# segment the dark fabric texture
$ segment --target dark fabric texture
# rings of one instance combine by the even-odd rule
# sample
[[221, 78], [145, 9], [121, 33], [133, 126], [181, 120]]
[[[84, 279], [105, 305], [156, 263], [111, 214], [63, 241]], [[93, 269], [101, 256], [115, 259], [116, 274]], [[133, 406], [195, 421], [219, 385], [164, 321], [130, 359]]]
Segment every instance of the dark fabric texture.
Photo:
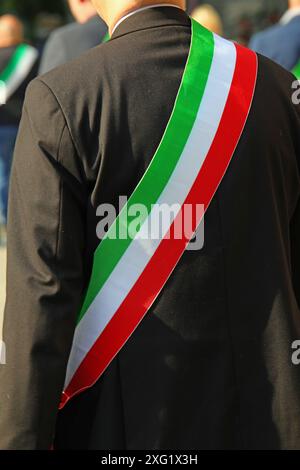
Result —
[[98, 16], [94, 16], [90, 20], [83, 24], [75, 23], [59, 28], [52, 33], [46, 43], [41, 62], [39, 73], [43, 74], [78, 57], [83, 53], [101, 43], [107, 31], [107, 26]]
[[[18, 126], [21, 118], [22, 110], [23, 105], [25, 96], [26, 89], [28, 85], [37, 75], [39, 65], [39, 61], [37, 60], [31, 69], [29, 73], [25, 78], [19, 87], [15, 92], [9, 99], [5, 105], [0, 106], [0, 126]], [[8, 47], [6, 48], [0, 48], [0, 73], [5, 70], [6, 67], [9, 63], [14, 53], [15, 53], [16, 47]]]
[[300, 60], [300, 14], [286, 24], [279, 24], [271, 27], [264, 31], [255, 34], [251, 40], [249, 47], [259, 53], [264, 55], [273, 60], [288, 70], [292, 70]]
[[77, 316], [91, 272], [93, 254], [98, 242], [96, 235], [96, 209], [102, 202], [117, 205], [119, 195], [130, 195], [142, 177], [162, 137], [175, 101], [190, 46], [190, 21], [183, 11], [172, 8], [155, 8], [133, 15], [120, 25], [109, 42], [90, 51], [77, 60], [33, 81], [28, 91], [13, 165], [8, 224], [8, 273], [4, 331], [7, 348], [7, 366], [0, 366], [0, 449], [48, 449], [54, 438], [58, 449], [300, 449], [300, 367], [292, 364], [292, 342], [300, 337], [300, 222], [299, 199], [300, 132], [299, 107], [291, 103], [293, 75], [259, 55], [258, 82], [249, 119], [230, 166], [207, 212], [205, 223], [205, 245], [201, 251], [186, 252], [151, 310], [96, 385], [71, 401], [62, 412], [57, 412]]

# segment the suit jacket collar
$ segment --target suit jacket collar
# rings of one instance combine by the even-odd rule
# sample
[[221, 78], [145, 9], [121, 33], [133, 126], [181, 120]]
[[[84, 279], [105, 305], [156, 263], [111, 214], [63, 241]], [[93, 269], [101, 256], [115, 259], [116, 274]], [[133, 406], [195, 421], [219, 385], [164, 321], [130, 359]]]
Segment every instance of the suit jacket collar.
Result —
[[126, 19], [117, 27], [112, 36], [111, 39], [112, 40], [124, 35], [141, 30], [156, 28], [162, 26], [179, 26], [190, 27], [190, 20], [187, 14], [183, 10], [173, 7], [161, 7], [151, 8], [143, 11], [137, 12], [137, 14], [133, 15]]

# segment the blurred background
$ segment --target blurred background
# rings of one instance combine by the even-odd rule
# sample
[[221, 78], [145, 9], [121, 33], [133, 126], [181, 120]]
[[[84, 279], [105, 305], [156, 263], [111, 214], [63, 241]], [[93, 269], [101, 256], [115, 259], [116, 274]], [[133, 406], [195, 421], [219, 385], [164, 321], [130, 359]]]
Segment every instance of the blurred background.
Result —
[[[212, 0], [208, 1], [194, 0], [188, 0], [188, 7], [190, 12], [195, 7], [204, 3], [213, 5], [220, 14], [223, 20], [225, 36], [236, 39], [242, 39], [244, 43], [248, 41], [253, 33], [263, 29], [277, 22], [280, 17], [287, 8], [287, 0]], [[26, 36], [28, 40], [32, 41], [40, 48], [51, 31], [62, 25], [72, 20], [71, 16], [68, 9], [66, 0], [1, 0], [0, 5], [0, 15], [6, 13], [14, 13], [21, 17], [25, 23], [26, 27]]]
[[209, 4], [216, 8], [222, 18], [224, 30], [224, 36], [244, 42], [248, 43], [253, 34], [265, 28], [278, 22], [283, 13], [287, 10], [288, 4], [288, 0], [215, 0], [207, 1], [192, 0], [188, 1], [190, 13], [197, 5], [205, 4]]
[[36, 44], [44, 42], [51, 31], [71, 20], [68, 10], [66, 0], [1, 0], [0, 5], [0, 15], [10, 13], [15, 14], [21, 18], [25, 25], [25, 32], [27, 39], [35, 42]]

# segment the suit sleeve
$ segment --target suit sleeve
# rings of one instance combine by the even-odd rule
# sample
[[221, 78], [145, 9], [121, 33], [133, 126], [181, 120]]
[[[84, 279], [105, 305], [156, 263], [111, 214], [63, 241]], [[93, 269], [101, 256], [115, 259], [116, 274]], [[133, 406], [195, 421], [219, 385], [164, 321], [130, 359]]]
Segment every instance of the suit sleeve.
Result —
[[56, 67], [66, 63], [68, 59], [66, 56], [66, 54], [64, 42], [58, 33], [52, 33], [47, 41], [43, 52], [39, 69], [39, 74], [41, 75], [46, 73], [52, 70]]
[[294, 290], [299, 309], [300, 311], [300, 103], [294, 105], [296, 112], [296, 124], [297, 134], [295, 140], [296, 144], [295, 147], [295, 151], [297, 159], [298, 176], [299, 188], [299, 193], [298, 202], [295, 209], [291, 223], [290, 231], [291, 247], [291, 258], [292, 266], [293, 282]]
[[299, 200], [293, 219], [291, 227], [291, 251], [292, 259], [293, 277], [293, 281], [294, 289], [299, 310], [300, 310], [300, 202]]
[[85, 194], [82, 182], [80, 163], [61, 110], [51, 91], [38, 79], [30, 85], [26, 98], [21, 125], [15, 152], [11, 180], [8, 231], [7, 297], [4, 319], [4, 339], [6, 346], [6, 365], [0, 365], [0, 449], [49, 449], [53, 440], [58, 407], [62, 390], [78, 312], [82, 303], [83, 281], [83, 256], [85, 244]]

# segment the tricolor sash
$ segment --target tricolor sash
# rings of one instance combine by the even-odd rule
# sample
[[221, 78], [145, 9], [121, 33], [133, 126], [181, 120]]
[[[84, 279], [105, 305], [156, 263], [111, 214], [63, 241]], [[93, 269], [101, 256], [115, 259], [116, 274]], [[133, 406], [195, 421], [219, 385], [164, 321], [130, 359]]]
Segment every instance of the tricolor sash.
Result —
[[0, 72], [0, 105], [5, 104], [8, 100], [14, 93], [19, 87], [28, 75], [38, 57], [38, 53], [36, 49], [30, 46], [25, 44], [20, 44], [16, 49], [12, 57], [7, 66], [1, 74]]
[[[172, 114], [159, 146], [144, 176], [95, 252], [93, 268], [90, 282], [75, 332], [60, 408], [64, 407], [70, 398], [93, 385], [99, 378], [136, 329], [160, 293], [176, 266], [204, 216], [203, 212], [195, 218], [189, 234], [178, 239], [174, 235], [174, 225], [181, 216], [185, 205], [204, 205], [204, 214], [225, 174], [243, 131], [251, 106], [256, 85], [257, 69], [257, 57], [255, 53], [219, 37], [192, 20], [192, 30], [190, 51]], [[149, 228], [147, 217], [142, 221], [138, 235], [133, 239], [110, 236], [120, 233], [120, 226], [126, 226], [127, 220], [123, 213], [130, 213], [130, 208], [137, 203], [145, 205], [151, 217], [155, 219], [154, 208], [163, 204], [179, 206], [159, 239], [154, 240], [147, 236]]]

